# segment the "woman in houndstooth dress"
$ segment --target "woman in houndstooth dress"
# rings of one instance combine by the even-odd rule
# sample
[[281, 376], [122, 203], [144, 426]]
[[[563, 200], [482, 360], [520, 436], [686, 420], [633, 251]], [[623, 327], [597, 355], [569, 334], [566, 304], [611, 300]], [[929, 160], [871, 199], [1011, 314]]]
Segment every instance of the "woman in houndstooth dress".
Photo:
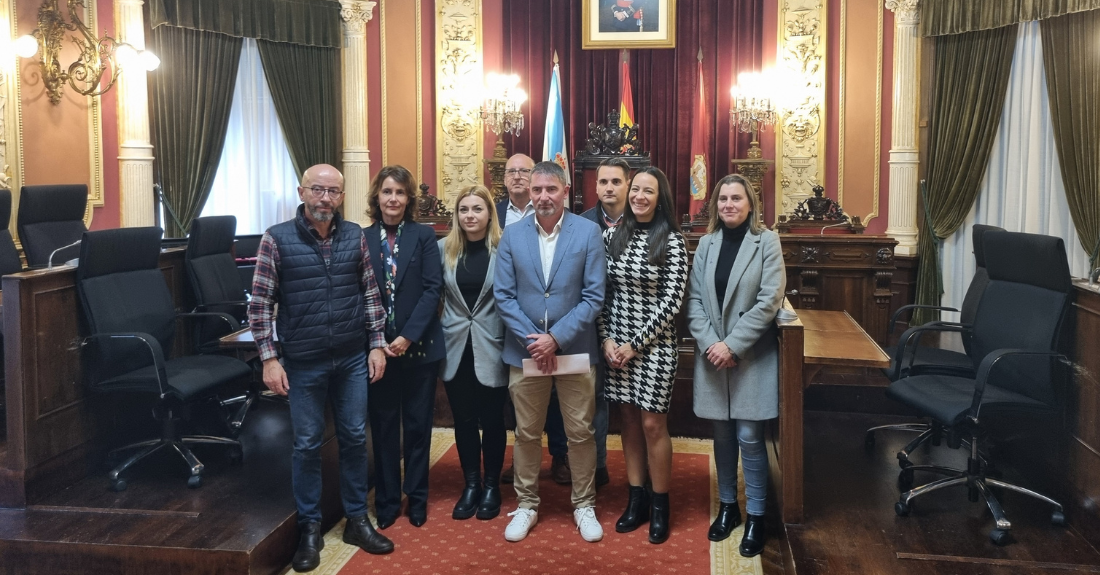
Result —
[[[616, 524], [617, 532], [633, 531], [649, 518], [651, 543], [661, 543], [668, 538], [668, 489], [671, 473], [672, 448], [667, 426], [667, 416], [678, 359], [674, 318], [680, 308], [687, 282], [687, 251], [674, 216], [672, 195], [666, 176], [656, 167], [641, 169], [634, 177], [628, 196], [628, 207], [620, 225], [605, 232], [605, 243], [608, 253], [608, 278], [605, 305], [598, 322], [607, 369], [605, 390], [608, 401], [619, 403], [622, 420], [622, 439], [629, 483], [629, 498], [626, 511]], [[651, 502], [644, 487], [648, 469], [654, 495]]]

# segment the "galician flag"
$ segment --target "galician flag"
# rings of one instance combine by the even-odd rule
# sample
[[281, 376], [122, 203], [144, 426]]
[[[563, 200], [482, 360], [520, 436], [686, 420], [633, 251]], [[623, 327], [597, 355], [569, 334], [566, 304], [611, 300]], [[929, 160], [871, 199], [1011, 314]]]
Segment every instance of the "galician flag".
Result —
[[709, 123], [707, 119], [707, 109], [705, 105], [702, 59], [702, 51], [700, 47], [698, 58], [698, 99], [695, 107], [691, 135], [691, 146], [690, 151], [692, 162], [689, 170], [691, 199], [689, 213], [693, 216], [703, 209], [706, 203], [707, 191], [707, 169], [706, 150], [709, 137]]
[[633, 126], [635, 116], [634, 112], [632, 92], [630, 80], [629, 67], [628, 52], [623, 49], [621, 61], [621, 86], [620, 119], [620, 127], [629, 127]]
[[553, 161], [562, 167], [565, 172], [567, 186], [571, 183], [563, 115], [561, 103], [560, 77], [557, 55], [555, 50], [554, 57], [554, 66], [550, 85], [543, 145], [543, 161]]

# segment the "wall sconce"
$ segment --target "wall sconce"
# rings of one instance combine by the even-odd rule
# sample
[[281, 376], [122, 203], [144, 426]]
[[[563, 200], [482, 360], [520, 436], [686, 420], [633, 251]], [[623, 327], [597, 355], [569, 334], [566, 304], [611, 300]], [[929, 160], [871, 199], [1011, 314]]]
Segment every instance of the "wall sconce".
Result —
[[762, 73], [739, 73], [737, 85], [731, 88], [731, 98], [730, 119], [731, 127], [745, 133], [752, 133], [752, 140], [747, 154], [750, 160], [762, 158], [762, 151], [759, 145], [759, 130], [764, 127], [775, 124], [778, 118], [771, 96], [771, 79]]
[[[41, 52], [39, 63], [44, 85], [51, 103], [59, 105], [66, 82], [77, 93], [87, 96], [96, 96], [107, 92], [116, 82], [123, 67], [151, 71], [159, 66], [160, 60], [152, 53], [144, 50], [138, 51], [132, 46], [105, 35], [98, 39], [79, 17], [85, 8], [83, 0], [67, 0], [70, 23], [66, 23], [59, 10], [58, 0], [45, 0], [38, 12], [38, 26], [31, 34], [20, 37], [14, 44], [16, 53], [23, 58], [31, 58]], [[67, 37], [80, 51], [78, 58], [65, 69], [58, 60], [67, 31], [79, 33]]]

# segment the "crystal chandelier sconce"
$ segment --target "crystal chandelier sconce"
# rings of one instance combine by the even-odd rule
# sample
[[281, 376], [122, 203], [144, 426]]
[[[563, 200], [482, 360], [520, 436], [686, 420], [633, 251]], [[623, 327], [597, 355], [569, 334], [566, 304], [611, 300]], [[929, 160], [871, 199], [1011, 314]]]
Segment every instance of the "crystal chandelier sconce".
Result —
[[[38, 12], [37, 28], [29, 35], [25, 35], [16, 40], [14, 45], [16, 54], [28, 59], [40, 54], [39, 64], [44, 86], [52, 104], [59, 104], [66, 84], [79, 94], [87, 96], [99, 96], [112, 88], [123, 68], [150, 71], [158, 67], [161, 61], [153, 53], [144, 50], [139, 51], [132, 46], [108, 36], [98, 37], [85, 25], [80, 16], [85, 10], [84, 0], [66, 0], [70, 22], [66, 22], [59, 9], [58, 0], [44, 0]], [[79, 51], [77, 59], [66, 67], [59, 61], [62, 45], [69, 40]], [[66, 32], [76, 32], [68, 37]]]
[[519, 107], [528, 99], [525, 91], [518, 87], [519, 79], [518, 75], [503, 75], [491, 73], [486, 76], [484, 98], [482, 104], [481, 117], [486, 128], [498, 136], [499, 143], [503, 134], [510, 133], [518, 137], [524, 126], [524, 117]]
[[777, 123], [778, 119], [776, 108], [770, 95], [770, 80], [764, 74], [754, 72], [738, 74], [738, 83], [731, 89], [731, 98], [730, 119], [731, 127], [741, 132], [753, 134], [748, 155], [750, 159], [758, 159], [762, 157], [762, 152], [758, 141], [760, 129]]

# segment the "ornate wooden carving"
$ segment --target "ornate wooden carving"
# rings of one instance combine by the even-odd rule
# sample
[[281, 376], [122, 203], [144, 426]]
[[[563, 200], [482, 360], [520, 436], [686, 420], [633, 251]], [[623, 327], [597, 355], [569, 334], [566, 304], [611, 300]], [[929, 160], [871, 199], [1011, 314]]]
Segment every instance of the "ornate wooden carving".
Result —
[[598, 124], [594, 122], [588, 123], [588, 136], [583, 153], [594, 156], [649, 156], [648, 152], [642, 151], [638, 136], [640, 125], [636, 123], [626, 128], [620, 126], [620, 113], [617, 109], [608, 114], [607, 124]]
[[430, 187], [426, 184], [421, 184], [419, 187], [420, 191], [417, 209], [417, 221], [434, 226], [443, 225], [449, 225], [453, 215], [452, 211], [447, 207], [445, 202], [429, 192]]

